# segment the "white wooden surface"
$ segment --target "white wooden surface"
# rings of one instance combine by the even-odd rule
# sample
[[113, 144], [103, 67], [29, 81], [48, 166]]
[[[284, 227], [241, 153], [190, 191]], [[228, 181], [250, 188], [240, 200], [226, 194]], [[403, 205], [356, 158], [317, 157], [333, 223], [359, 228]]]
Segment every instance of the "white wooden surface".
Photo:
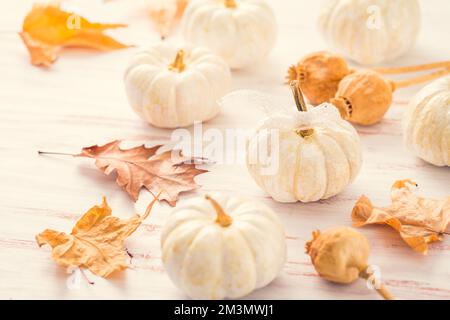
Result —
[[[39, 149], [66, 152], [78, 152], [81, 147], [120, 138], [129, 141], [128, 145], [144, 142], [151, 144], [168, 140], [171, 131], [155, 129], [140, 121], [128, 106], [122, 82], [122, 74], [128, 59], [138, 48], [102, 54], [79, 50], [66, 51], [49, 71], [29, 65], [27, 52], [16, 34], [32, 0], [0, 1], [0, 71], [2, 76], [0, 99], [0, 299], [33, 298], [72, 299], [84, 298], [159, 299], [185, 298], [164, 273], [160, 259], [159, 234], [170, 209], [166, 204], [156, 206], [153, 214], [126, 244], [134, 256], [134, 267], [107, 280], [95, 277], [87, 271], [94, 285], [82, 282], [79, 288], [68, 288], [66, 281], [69, 275], [51, 259], [49, 247], [38, 248], [33, 237], [47, 227], [68, 232], [80, 215], [106, 195], [115, 213], [124, 217], [143, 210], [152, 197], [144, 191], [136, 205], [114, 182], [114, 178], [105, 176], [87, 159], [37, 155]], [[382, 123], [372, 127], [358, 128], [364, 148], [364, 163], [360, 177], [341, 194], [329, 200], [311, 204], [279, 204], [270, 199], [253, 182], [243, 165], [213, 166], [210, 173], [199, 176], [196, 180], [204, 186], [196, 192], [185, 194], [180, 201], [202, 193], [219, 190], [238, 193], [266, 203], [280, 214], [287, 230], [288, 260], [281, 276], [270, 285], [251, 294], [248, 298], [321, 299], [379, 299], [375, 292], [367, 289], [363, 281], [346, 286], [328, 283], [318, 277], [304, 251], [304, 244], [313, 229], [350, 224], [350, 211], [355, 201], [363, 192], [379, 205], [389, 205], [389, 187], [395, 179], [410, 178], [417, 180], [422, 194], [437, 197], [449, 195], [450, 169], [431, 166], [416, 158], [406, 150], [402, 143], [400, 123], [405, 104], [418, 87], [396, 92], [394, 105]], [[395, 296], [401, 299], [450, 299], [450, 239], [431, 245], [428, 256], [421, 256], [406, 246], [397, 234], [387, 227], [369, 227], [360, 229], [369, 239], [372, 249], [370, 262], [382, 268], [382, 279]], [[320, 3], [313, 1], [271, 0], [279, 22], [279, 41], [266, 63], [248, 70], [233, 73], [234, 88], [250, 88], [277, 94], [291, 94], [282, 83], [285, 69], [306, 53], [326, 48], [317, 31], [315, 21]], [[114, 35], [126, 42], [144, 46], [158, 39], [139, 1], [118, 0], [105, 3], [101, 1], [75, 0], [67, 2], [82, 13], [96, 20], [129, 23], [130, 28], [116, 31]], [[391, 64], [402, 65], [448, 59], [450, 51], [448, 14], [450, 3], [446, 0], [423, 0], [423, 27], [417, 46], [406, 56]], [[230, 107], [207, 125], [222, 129], [239, 126], [252, 128], [256, 121], [255, 110], [237, 110]]]

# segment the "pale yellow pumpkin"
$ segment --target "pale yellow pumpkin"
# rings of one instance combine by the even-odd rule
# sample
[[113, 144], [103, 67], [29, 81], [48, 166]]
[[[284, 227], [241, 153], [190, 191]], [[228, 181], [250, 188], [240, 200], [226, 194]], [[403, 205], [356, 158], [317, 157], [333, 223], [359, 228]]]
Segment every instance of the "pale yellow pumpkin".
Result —
[[414, 44], [420, 29], [421, 18], [419, 0], [327, 0], [324, 4], [319, 19], [319, 28], [330, 46], [357, 62], [364, 65], [371, 65], [394, 59], [406, 53]]
[[125, 87], [130, 105], [139, 116], [154, 126], [165, 128], [185, 127], [197, 122], [207, 121], [217, 115], [220, 110], [217, 100], [227, 93], [231, 85], [231, 76], [229, 68], [223, 60], [208, 49], [200, 47], [193, 47], [189, 45], [179, 46], [163, 42], [151, 46], [147, 49], [136, 54], [131, 60], [124, 76]]
[[[341, 192], [347, 185], [353, 181], [359, 172], [362, 160], [360, 140], [358, 134], [351, 124], [341, 118], [338, 110], [333, 105], [326, 103], [316, 107], [306, 106], [302, 101], [302, 111], [297, 111], [293, 105], [290, 112], [284, 112], [268, 117], [258, 128], [247, 144], [247, 166], [250, 174], [259, 186], [269, 194], [275, 200], [281, 202], [310, 202], [331, 197]], [[268, 141], [268, 147], [266, 152], [270, 163], [265, 162], [261, 157], [261, 148], [265, 147]], [[273, 106], [274, 110], [278, 106]]]
[[409, 149], [419, 157], [428, 162], [437, 166], [450, 166], [450, 76], [446, 76], [431, 83], [424, 87], [411, 101], [403, 120], [403, 127], [404, 139]]
[[271, 209], [259, 202], [251, 201], [242, 197], [229, 196], [222, 194], [212, 194], [211, 196], [195, 198], [185, 204], [179, 204], [169, 217], [163, 230], [161, 238], [162, 258], [165, 269], [172, 281], [190, 297], [196, 299], [211, 299], [240, 298], [259, 288], [266, 286], [279, 274], [286, 260], [286, 246], [284, 229], [278, 217]]
[[182, 25], [182, 33], [187, 41], [195, 44], [209, 47], [218, 54], [234, 69], [243, 68], [255, 64], [264, 60], [274, 46], [277, 35], [277, 24], [271, 8], [265, 0], [191, 0], [186, 9]]

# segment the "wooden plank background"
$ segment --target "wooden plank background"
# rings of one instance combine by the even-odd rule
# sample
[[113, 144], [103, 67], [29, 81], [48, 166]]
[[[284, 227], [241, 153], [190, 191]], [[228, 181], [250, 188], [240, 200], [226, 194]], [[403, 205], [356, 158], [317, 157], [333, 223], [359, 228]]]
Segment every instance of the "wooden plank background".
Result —
[[[157, 205], [152, 216], [126, 243], [133, 256], [133, 267], [107, 281], [85, 272], [95, 285], [83, 281], [76, 287], [67, 284], [74, 278], [51, 260], [49, 247], [38, 248], [33, 237], [47, 227], [68, 232], [82, 213], [106, 196], [115, 214], [124, 217], [143, 210], [152, 197], [143, 191], [136, 205], [114, 182], [114, 178], [103, 176], [88, 159], [38, 155], [36, 150], [46, 150], [77, 153], [80, 147], [124, 138], [129, 146], [144, 142], [149, 145], [168, 141], [171, 132], [154, 128], [142, 122], [131, 110], [126, 100], [122, 78], [125, 65], [132, 54], [144, 46], [158, 39], [146, 15], [142, 1], [120, 0], [106, 2], [89, 0], [65, 1], [72, 8], [95, 20], [130, 23], [130, 28], [115, 31], [113, 35], [129, 43], [138, 44], [137, 48], [102, 54], [79, 50], [65, 51], [59, 61], [48, 70], [32, 67], [28, 61], [28, 55], [16, 32], [20, 30], [23, 17], [31, 7], [32, 0], [0, 1], [0, 63], [2, 79], [0, 91], [0, 299], [32, 298], [71, 299], [85, 298], [156, 299], [187, 298], [171, 282], [164, 272], [160, 258], [159, 235], [170, 208], [165, 204]], [[363, 192], [379, 205], [389, 205], [389, 190], [394, 179], [413, 178], [418, 182], [420, 194], [436, 197], [447, 196], [449, 192], [450, 169], [433, 167], [416, 158], [403, 147], [400, 124], [402, 114], [409, 99], [420, 87], [415, 87], [395, 93], [395, 103], [381, 124], [370, 127], [358, 127], [364, 150], [364, 164], [358, 179], [339, 195], [329, 200], [308, 204], [282, 204], [274, 202], [252, 181], [243, 164], [209, 166], [211, 172], [197, 177], [202, 189], [184, 195], [180, 203], [191, 197], [211, 191], [222, 191], [244, 195], [265, 203], [278, 213], [286, 226], [288, 249], [288, 260], [282, 273], [272, 284], [251, 294], [248, 298], [263, 299], [275, 298], [296, 299], [379, 299], [362, 280], [348, 286], [331, 284], [319, 278], [303, 250], [312, 230], [339, 225], [350, 225], [350, 210], [357, 199]], [[395, 296], [401, 299], [450, 299], [450, 239], [431, 245], [428, 255], [423, 257], [409, 249], [396, 233], [386, 227], [368, 227], [360, 230], [369, 239], [372, 249], [370, 263], [381, 267], [382, 279]], [[285, 69], [307, 53], [326, 48], [316, 29], [316, 18], [320, 5], [318, 1], [271, 0], [279, 23], [279, 40], [271, 55], [264, 64], [242, 71], [232, 72], [234, 89], [250, 88], [280, 95], [290, 95], [289, 91], [283, 84]], [[446, 0], [422, 1], [423, 25], [416, 48], [390, 65], [404, 65], [448, 59], [450, 53], [448, 12], [450, 3]], [[256, 111], [228, 108], [206, 126], [222, 129], [233, 127], [254, 127], [257, 120]], [[172, 41], [179, 41], [176, 34]]]

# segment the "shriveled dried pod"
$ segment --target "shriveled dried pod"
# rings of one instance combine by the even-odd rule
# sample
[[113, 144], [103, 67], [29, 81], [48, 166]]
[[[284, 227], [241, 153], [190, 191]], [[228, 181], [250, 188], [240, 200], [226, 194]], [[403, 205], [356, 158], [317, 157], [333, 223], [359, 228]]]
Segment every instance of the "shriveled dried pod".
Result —
[[392, 96], [395, 89], [395, 85], [393, 81], [387, 80], [378, 72], [370, 70], [359, 70], [343, 78], [338, 87], [335, 97], [331, 99], [331, 103], [338, 108], [343, 118], [353, 123], [363, 125], [371, 125], [380, 121], [389, 108], [392, 102]]
[[[370, 125], [378, 123], [383, 117], [388, 110], [392, 102], [393, 92], [397, 89], [423, 83], [441, 77], [450, 73], [450, 66], [447, 61], [438, 63], [398, 68], [379, 68], [379, 72], [374, 70], [359, 70], [352, 73], [343, 78], [339, 84], [335, 97], [330, 100], [339, 110], [343, 118], [353, 123], [363, 125]], [[435, 66], [444, 66], [440, 70], [408, 79], [395, 82], [384, 78], [380, 72], [391, 73], [411, 72], [413, 70], [425, 70]]]
[[344, 58], [338, 55], [324, 51], [320, 51], [308, 55], [302, 58], [297, 64], [290, 67], [287, 74], [286, 79], [289, 84], [292, 80], [297, 80], [303, 93], [308, 99], [311, 104], [316, 105], [326, 102], [329, 102], [335, 95], [340, 81], [346, 76], [352, 72]]
[[370, 248], [367, 238], [353, 228], [347, 227], [337, 227], [328, 230], [322, 233], [319, 231], [313, 231], [313, 239], [306, 243], [306, 253], [310, 255], [312, 263], [320, 276], [329, 281], [346, 284], [351, 283], [360, 278], [372, 281], [376, 290], [383, 298], [391, 300], [393, 297], [387, 290], [368, 270], [368, 260]]
[[350, 283], [358, 279], [361, 271], [367, 268], [370, 248], [367, 240], [363, 235], [352, 228], [348, 227], [340, 227], [327, 230], [323, 234], [319, 231], [314, 231], [312, 235], [314, 238], [306, 243], [306, 250], [309, 255], [314, 266], [319, 275], [329, 281], [340, 283]]

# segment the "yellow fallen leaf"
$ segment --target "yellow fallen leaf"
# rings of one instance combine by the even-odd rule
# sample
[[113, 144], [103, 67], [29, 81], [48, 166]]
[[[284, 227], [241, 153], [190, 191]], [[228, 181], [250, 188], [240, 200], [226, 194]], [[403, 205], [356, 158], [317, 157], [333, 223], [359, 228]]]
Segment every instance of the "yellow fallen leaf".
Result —
[[92, 23], [79, 15], [61, 10], [58, 4], [35, 4], [24, 20], [21, 34], [20, 35], [30, 54], [32, 64], [39, 66], [50, 66], [57, 58], [58, 53], [62, 47], [77, 47], [90, 48], [103, 51], [127, 48], [128, 46], [117, 41], [107, 35], [103, 34], [103, 31], [114, 28], [127, 26], [123, 24], [110, 24]]
[[151, 19], [154, 23], [158, 32], [161, 36], [162, 39], [166, 38], [170, 33], [173, 28], [176, 24], [181, 18], [187, 5], [189, 0], [149, 0], [148, 5], [149, 14]]
[[122, 270], [128, 267], [127, 256], [124, 245], [124, 241], [128, 237], [140, 226], [142, 222], [149, 214], [153, 205], [158, 200], [157, 196], [149, 205], [143, 216], [136, 215], [126, 220], [120, 219], [111, 215], [111, 210], [104, 197], [102, 205], [93, 207], [81, 217], [72, 230], [71, 234], [48, 229], [37, 235], [36, 240], [39, 246], [46, 244], [52, 246], [52, 258], [58, 263], [63, 266], [86, 267], [95, 274], [106, 278], [114, 272]]
[[37, 40], [33, 40], [28, 33], [24, 32], [19, 33], [19, 34], [28, 49], [30, 54], [31, 62], [34, 65], [48, 67], [56, 61], [58, 52], [60, 49], [59, 47], [51, 45], [47, 45]]
[[394, 183], [391, 189], [391, 195], [392, 203], [389, 207], [380, 208], [374, 207], [369, 199], [363, 195], [356, 203], [352, 212], [352, 216], [353, 226], [358, 227], [370, 224], [385, 224], [390, 226], [397, 231], [406, 243], [412, 248], [419, 253], [426, 254], [428, 249], [428, 243], [442, 240], [443, 235], [447, 233], [446, 231], [447, 227], [450, 222], [450, 196], [439, 200], [421, 197], [414, 194], [411, 189], [417, 184], [410, 180], [399, 180]]

